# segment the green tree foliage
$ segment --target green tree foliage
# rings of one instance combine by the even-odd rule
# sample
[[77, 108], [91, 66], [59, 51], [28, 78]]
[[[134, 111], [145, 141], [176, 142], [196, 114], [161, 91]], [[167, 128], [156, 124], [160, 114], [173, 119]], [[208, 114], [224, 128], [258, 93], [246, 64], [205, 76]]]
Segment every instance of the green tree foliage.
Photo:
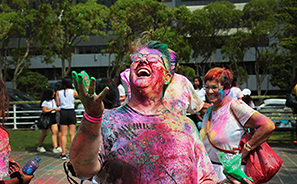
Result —
[[[97, 4], [96, 0], [86, 0], [82, 3], [75, 4], [74, 1], [64, 0], [58, 0], [57, 3], [58, 8], [55, 11], [55, 16], [48, 24], [44, 24], [43, 30], [45, 34], [49, 36], [48, 39], [51, 44], [50, 51], [60, 58], [62, 62], [62, 77], [68, 76], [71, 70], [72, 59], [74, 52], [73, 48], [82, 40], [89, 40], [89, 35], [92, 34], [98, 36], [107, 36], [105, 28], [106, 28], [106, 20], [108, 13], [108, 8], [103, 5]], [[66, 62], [69, 64], [66, 66]]]
[[39, 72], [34, 72], [29, 71], [25, 72], [17, 79], [18, 89], [21, 91], [25, 92], [36, 99], [40, 99], [43, 91], [45, 87], [49, 86], [48, 80], [45, 76], [38, 73]]
[[13, 17], [17, 16], [16, 12], [11, 12], [10, 8], [7, 6], [8, 5], [4, 3], [0, 5], [1, 12], [0, 17], [0, 41], [1, 45], [0, 50], [1, 48], [0, 57], [0, 80], [1, 78], [4, 82], [6, 79], [6, 74], [8, 66], [7, 62], [8, 60], [8, 49], [9, 51], [8, 45], [12, 36], [14, 33], [13, 24], [11, 20], [13, 19]]
[[192, 80], [195, 76], [196, 76], [195, 71], [194, 69], [185, 65], [180, 65], [178, 68], [177, 72], [176, 73], [186, 76], [191, 82]]
[[270, 81], [273, 86], [278, 86], [279, 88], [287, 91], [290, 92], [291, 90], [290, 88], [291, 84], [292, 72], [291, 74], [292, 68], [291, 69], [292, 63], [292, 55], [290, 55], [278, 54], [272, 61], [272, 63], [269, 68], [271, 74]]
[[177, 21], [176, 20], [171, 9], [166, 4], [158, 2], [154, 0], [118, 0], [114, 5], [110, 7], [111, 12], [109, 18], [111, 27], [113, 31], [112, 34], [117, 36], [109, 40], [109, 47], [107, 51], [111, 54], [115, 54], [115, 60], [111, 61], [110, 62], [112, 66], [108, 71], [108, 77], [115, 73], [117, 75], [130, 64], [129, 53], [129, 45], [136, 40], [139, 39], [142, 44], [150, 40], [159, 40], [164, 43], [165, 43], [173, 50], [178, 51], [179, 55], [179, 58], [185, 61], [189, 61], [190, 52], [190, 48], [185, 41], [183, 36], [179, 34], [179, 33], [175, 26]]
[[237, 76], [239, 83], [239, 85], [242, 85], [245, 80], [246, 84], [248, 84], [248, 81], [247, 83], [249, 77], [246, 71], [246, 69], [244, 63], [244, 57], [246, 53], [249, 48], [249, 46], [248, 42], [250, 41], [248, 33], [245, 32], [239, 27], [236, 32], [225, 39], [225, 44], [222, 46], [221, 51], [222, 55], [223, 53], [223, 59], [224, 61], [227, 57], [229, 59], [229, 63], [230, 63], [229, 67], [232, 71], [234, 76]]
[[[294, 76], [296, 76], [297, 54], [297, 5], [297, 1], [295, 0], [280, 0], [279, 4], [279, 8], [280, 8], [277, 14], [276, 13], [276, 18], [281, 22], [283, 26], [281, 30], [282, 30], [281, 34], [279, 35], [281, 40], [280, 45], [281, 46], [285, 49], [285, 53], [282, 54], [285, 56], [279, 56], [282, 58], [286, 58], [282, 60], [279, 60], [279, 62], [285, 62], [281, 64], [286, 64], [287, 62], [287, 58], [290, 58], [291, 62], [291, 67], [288, 68], [287, 75], [291, 75], [291, 79], [289, 81], [293, 80]], [[281, 81], [280, 81], [276, 83], [281, 83]]]
[[4, 11], [4, 15], [8, 15], [5, 20], [6, 22], [9, 17], [9, 29], [6, 30], [10, 31], [5, 35], [6, 39], [2, 43], [2, 51], [6, 52], [8, 45], [14, 37], [14, 42], [17, 46], [12, 50], [11, 55], [12, 57], [9, 59], [6, 54], [2, 54], [5, 56], [4, 63], [6, 70], [9, 66], [13, 70], [13, 74], [12, 79], [13, 88], [16, 89], [17, 85], [16, 81], [22, 71], [30, 65], [30, 60], [32, 57], [32, 47], [36, 46], [37, 42], [39, 41], [39, 37], [41, 29], [40, 25], [52, 15], [50, 13], [51, 9], [46, 5], [41, 4], [37, 9], [31, 8], [28, 0], [13, 0], [11, 1], [3, 2], [2, 7], [5, 7]]
[[194, 60], [196, 68], [196, 75], [200, 76], [205, 74], [205, 63], [210, 60], [212, 55], [216, 50], [223, 42], [226, 36], [229, 35], [231, 25], [239, 21], [242, 14], [240, 10], [236, 10], [234, 5], [230, 2], [226, 1], [221, 1], [219, 2], [211, 3], [201, 9], [194, 10], [190, 16], [188, 12], [184, 16], [180, 16], [184, 24], [183, 33], [184, 31], [184, 36], [188, 37], [189, 43], [193, 52], [192, 56]]
[[[252, 0], [244, 6], [243, 10], [244, 14], [247, 19], [244, 25], [247, 29], [248, 34], [250, 42], [249, 43], [249, 47], [254, 51], [250, 51], [255, 57], [255, 73], [257, 85], [257, 91], [258, 95], [261, 95], [261, 85], [264, 80], [268, 75], [269, 66], [272, 60], [275, 56], [270, 55], [273, 53], [277, 56], [278, 47], [277, 49], [276, 40], [274, 42], [272, 38], [276, 38], [277, 23], [275, 19], [276, 10], [277, 6], [277, 0]], [[263, 45], [268, 39], [269, 41], [269, 46]]]

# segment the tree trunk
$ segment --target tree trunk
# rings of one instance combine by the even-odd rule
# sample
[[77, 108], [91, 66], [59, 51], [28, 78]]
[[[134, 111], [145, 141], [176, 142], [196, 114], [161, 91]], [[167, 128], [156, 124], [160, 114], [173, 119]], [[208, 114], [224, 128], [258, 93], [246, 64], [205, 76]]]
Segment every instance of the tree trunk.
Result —
[[68, 58], [68, 67], [65, 73], [65, 76], [68, 76], [71, 71], [72, 57], [72, 56], [71, 54]]
[[111, 64], [111, 53], [109, 53], [109, 58], [108, 63], [109, 61], [108, 65], [107, 74], [107, 78], [111, 78], [111, 73], [110, 75], [111, 66], [110, 68]]
[[12, 81], [11, 80], [13, 87], [13, 89], [17, 89], [17, 82], [16, 84], [17, 77], [18, 76], [14, 75]]
[[66, 77], [65, 72], [66, 74], [65, 69], [66, 71], [65, 66], [65, 59], [66, 58], [62, 57], [62, 66], [61, 70], [62, 78]]
[[196, 75], [199, 76], [199, 65], [197, 61], [197, 58], [194, 58], [194, 64], [196, 68]]

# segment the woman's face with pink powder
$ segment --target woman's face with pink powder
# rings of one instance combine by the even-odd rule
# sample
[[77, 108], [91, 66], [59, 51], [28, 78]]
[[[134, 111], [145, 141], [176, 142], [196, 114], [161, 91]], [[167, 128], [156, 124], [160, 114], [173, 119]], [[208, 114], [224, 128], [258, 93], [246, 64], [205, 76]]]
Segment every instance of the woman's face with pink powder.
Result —
[[[132, 63], [130, 67], [130, 85], [135, 87], [141, 92], [141, 90], [162, 91], [163, 86], [166, 80], [168, 80], [167, 77], [168, 72], [167, 72], [163, 63], [162, 57], [163, 57], [161, 53], [157, 50], [144, 47], [137, 51], [132, 59]], [[133, 61], [133, 59], [138, 61]]]

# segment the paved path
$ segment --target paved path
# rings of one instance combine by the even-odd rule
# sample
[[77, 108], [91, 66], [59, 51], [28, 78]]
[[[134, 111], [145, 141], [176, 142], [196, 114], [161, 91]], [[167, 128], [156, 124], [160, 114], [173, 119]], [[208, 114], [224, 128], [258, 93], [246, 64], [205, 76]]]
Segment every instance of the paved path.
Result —
[[[31, 152], [12, 152], [11, 157], [19, 162], [21, 166], [25, 165], [27, 161], [38, 156], [41, 158], [40, 166], [34, 175], [35, 175], [31, 183], [34, 184], [67, 184], [68, 182], [65, 174], [63, 168], [63, 164], [64, 160], [58, 159], [59, 154], [55, 154], [50, 152], [45, 153]], [[280, 170], [272, 180], [267, 183], [269, 184], [284, 184], [297, 183], [297, 147], [296, 143], [294, 147], [289, 144], [270, 144], [272, 147], [279, 155], [283, 160], [283, 164]], [[83, 182], [86, 184], [92, 183], [88, 181]], [[75, 180], [79, 182], [79, 179]]]

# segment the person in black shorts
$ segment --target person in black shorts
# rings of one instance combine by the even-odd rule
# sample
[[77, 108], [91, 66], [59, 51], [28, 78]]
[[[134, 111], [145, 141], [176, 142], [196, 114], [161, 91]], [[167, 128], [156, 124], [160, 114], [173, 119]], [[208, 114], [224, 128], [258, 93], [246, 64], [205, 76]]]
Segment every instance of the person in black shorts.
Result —
[[68, 129], [69, 128], [70, 141], [72, 142], [73, 139], [75, 134], [76, 126], [76, 120], [75, 107], [74, 100], [75, 102], [75, 97], [78, 97], [77, 91], [73, 89], [72, 78], [66, 77], [65, 76], [62, 80], [63, 89], [56, 92], [56, 98], [57, 106], [61, 108], [60, 115], [60, 125], [59, 123], [61, 133], [62, 135], [61, 139], [62, 145], [62, 152], [60, 156], [61, 159], [67, 159], [66, 152]]

